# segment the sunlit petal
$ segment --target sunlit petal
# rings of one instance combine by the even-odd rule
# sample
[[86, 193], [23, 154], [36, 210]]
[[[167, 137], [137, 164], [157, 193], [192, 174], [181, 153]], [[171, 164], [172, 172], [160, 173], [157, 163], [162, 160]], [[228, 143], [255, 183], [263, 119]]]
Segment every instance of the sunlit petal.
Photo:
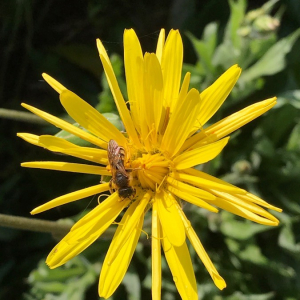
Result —
[[158, 202], [154, 200], [152, 208], [152, 238], [151, 242], [152, 258], [152, 299], [155, 300], [160, 300], [161, 298], [162, 273], [161, 270], [161, 237], [160, 224], [158, 214], [158, 210], [157, 206]]
[[260, 224], [271, 226], [277, 226], [279, 222], [280, 221], [277, 221], [271, 220], [256, 214], [249, 210], [242, 207], [241, 205], [230, 202], [223, 198], [218, 198], [214, 201], [214, 205], [215, 205], [234, 214], [253, 221]]
[[169, 157], [173, 157], [177, 153], [188, 136], [189, 132], [193, 128], [196, 116], [198, 115], [200, 107], [200, 97], [198, 91], [194, 89], [191, 89], [183, 101], [177, 105], [172, 115], [168, 124], [161, 143], [161, 147], [162, 152], [166, 152]]
[[94, 108], [86, 102], [79, 97], [74, 93], [68, 90], [64, 90], [60, 95], [60, 100], [62, 104], [68, 113], [73, 119], [90, 132], [100, 138], [107, 143], [111, 139], [116, 140], [119, 144], [124, 145], [126, 144], [126, 140], [119, 130]]
[[110, 252], [107, 256], [107, 263], [110, 265], [114, 261], [118, 254], [121, 249], [131, 234], [132, 230], [135, 228], [141, 217], [144, 213], [145, 209], [149, 202], [151, 194], [147, 193], [143, 195], [141, 194], [138, 200], [131, 204], [129, 208], [126, 212], [127, 215], [128, 213], [128, 218], [126, 218], [126, 223], [124, 223], [121, 231], [119, 236]]
[[276, 103], [276, 97], [275, 97], [256, 103], [245, 108], [233, 114], [210, 126], [205, 129], [194, 135], [185, 142], [180, 151], [183, 151], [187, 149], [191, 149], [199, 147], [206, 144], [214, 142], [228, 135], [261, 115], [273, 107]]
[[196, 281], [191, 260], [189, 252], [186, 243], [178, 247], [172, 245], [165, 236], [165, 232], [161, 232], [163, 233], [162, 244], [167, 262], [170, 268], [175, 284], [180, 295], [183, 300], [198, 300], [198, 295], [197, 290]]
[[100, 57], [106, 76], [109, 85], [115, 101], [117, 107], [121, 118], [123, 122], [127, 132], [130, 138], [135, 145], [140, 147], [141, 145], [139, 140], [137, 134], [135, 127], [123, 97], [117, 82], [117, 80], [108, 56], [104, 47], [99, 38], [97, 41], [97, 45]]
[[[98, 238], [100, 237], [103, 232], [107, 229], [120, 213], [129, 203], [131, 201], [119, 201], [119, 199], [116, 195], [112, 195], [81, 219], [83, 225], [71, 230], [53, 249], [48, 256], [46, 262], [51, 269], [58, 267], [80, 253]], [[94, 218], [90, 218], [90, 214], [97, 216]], [[84, 221], [88, 218], [88, 222]]]
[[102, 148], [106, 148], [108, 144], [104, 142], [92, 135], [88, 133], [61, 119], [51, 115], [36, 108], [26, 104], [22, 103], [23, 107], [29, 110], [33, 113], [39, 116], [48, 122], [56, 126], [57, 127], [75, 135], [89, 142]]
[[112, 295], [119, 285], [124, 277], [129, 265], [136, 247], [139, 238], [141, 234], [143, 225], [144, 215], [141, 216], [136, 226], [132, 230], [130, 235], [112, 263], [108, 264], [108, 258], [112, 250], [118, 242], [118, 239], [122, 238], [123, 224], [127, 223], [130, 216], [128, 213], [125, 213], [117, 229], [113, 238], [105, 259], [103, 263], [100, 275], [99, 286], [99, 293], [100, 297], [108, 298]]
[[93, 165], [80, 164], [74, 163], [61, 162], [47, 161], [44, 161], [40, 162], [26, 162], [21, 164], [22, 167], [44, 169], [62, 171], [80, 173], [99, 175], [106, 175], [110, 176], [111, 174], [105, 167], [101, 167]]
[[182, 199], [193, 204], [206, 209], [212, 212], [213, 212], [217, 213], [218, 211], [219, 210], [205, 201], [199, 198], [181, 190], [173, 187], [173, 186], [168, 185], [167, 187], [168, 191]]
[[165, 29], [161, 29], [160, 32], [158, 39], [156, 51], [156, 54], [159, 61], [161, 64], [162, 55], [165, 42]]
[[178, 30], [171, 30], [168, 35], [166, 42], [164, 46], [162, 55], [161, 66], [163, 74], [164, 88], [164, 107], [170, 107], [172, 111], [177, 101], [179, 91], [181, 75], [182, 66], [183, 58], [183, 47], [182, 40], [180, 34]]
[[99, 194], [105, 191], [109, 190], [109, 185], [110, 184], [106, 183], [104, 184], [100, 184], [76, 191], [56, 198], [40, 206], [39, 206], [31, 211], [31, 214], [37, 214], [55, 207], [72, 202], [91, 196], [97, 194]]
[[205, 125], [207, 121], [211, 118], [224, 102], [234, 86], [239, 77], [241, 73], [241, 68], [237, 65], [235, 65], [230, 68], [223, 74], [210, 86], [201, 93], [201, 112], [198, 117], [197, 121], [201, 124], [201, 126]]
[[142, 51], [141, 46], [134, 30], [132, 29], [126, 30], [124, 32], [124, 61], [126, 80], [127, 86], [127, 90], [130, 106], [131, 114], [136, 128], [138, 132], [141, 132], [141, 123], [143, 120], [140, 113], [140, 99], [143, 99], [144, 95], [143, 94], [143, 55]]
[[193, 150], [187, 151], [183, 153], [176, 157], [173, 161], [177, 170], [187, 169], [188, 168], [201, 164], [205, 163], [211, 160], [217, 156], [222, 150], [226, 145], [228, 142], [229, 138], [225, 138], [217, 142], [200, 147]]
[[221, 290], [222, 290], [226, 287], [226, 283], [222, 277], [221, 277], [216, 269], [213, 264], [205, 250], [196, 233], [180, 207], [178, 207], [178, 209], [182, 218], [186, 231], [186, 233], [189, 239], [195, 250], [205, 266], [213, 280], [216, 286]]
[[208, 174], [198, 170], [191, 168], [183, 170], [184, 174], [179, 172], [174, 174], [175, 178], [176, 178], [176, 176], [184, 181], [192, 184], [196, 186], [201, 187], [208, 190], [212, 188], [217, 190], [229, 192], [235, 194], [244, 194], [248, 193], [244, 190], [224, 181]]
[[176, 201], [172, 195], [164, 192], [156, 193], [154, 201], [157, 203], [157, 209], [160, 222], [161, 226], [162, 226], [163, 230], [171, 244], [176, 246], [180, 246], [184, 243], [186, 238], [185, 233], [184, 227], [180, 216], [178, 213], [176, 206]]
[[53, 78], [47, 74], [45, 73], [42, 74], [42, 75], [45, 81], [56, 91], [60, 94], [62, 91], [67, 90], [67, 88], [63, 86], [63, 85]]

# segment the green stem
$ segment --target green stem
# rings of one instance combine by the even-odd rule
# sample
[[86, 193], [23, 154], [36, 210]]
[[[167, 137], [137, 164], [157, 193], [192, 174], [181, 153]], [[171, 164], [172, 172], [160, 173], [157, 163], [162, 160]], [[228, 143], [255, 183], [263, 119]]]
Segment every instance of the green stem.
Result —
[[17, 229], [34, 231], [39, 232], [48, 232], [53, 234], [54, 235], [64, 235], [70, 230], [71, 226], [70, 224], [62, 224], [58, 222], [54, 221], [47, 221], [39, 219], [35, 219], [22, 217], [6, 215], [4, 214], [0, 214], [0, 226], [5, 227], [13, 228]]
[[[51, 233], [55, 240], [59, 240], [63, 237], [71, 230], [72, 224], [67, 224], [60, 221], [49, 221], [38, 219], [29, 218], [0, 214], [0, 227], [5, 227], [23, 230], [26, 230], [38, 232], [44, 232]], [[113, 226], [109, 228], [102, 234], [101, 238], [107, 239], [111, 239], [113, 237], [115, 230]], [[142, 242], [149, 244], [146, 240], [146, 236], [141, 238]]]
[[48, 124], [47, 122], [40, 118], [36, 116], [31, 113], [18, 111], [16, 110], [12, 110], [8, 109], [0, 108], [0, 118], [13, 119], [11, 120], [22, 121], [37, 124], [44, 125]]

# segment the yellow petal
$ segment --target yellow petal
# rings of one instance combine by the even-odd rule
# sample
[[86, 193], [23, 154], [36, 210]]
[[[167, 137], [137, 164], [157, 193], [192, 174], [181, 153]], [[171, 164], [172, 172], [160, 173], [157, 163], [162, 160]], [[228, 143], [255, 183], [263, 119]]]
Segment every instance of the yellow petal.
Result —
[[140, 133], [140, 125], [143, 120], [140, 114], [140, 100], [144, 98], [143, 91], [143, 55], [141, 47], [138, 39], [134, 30], [132, 29], [126, 30], [125, 28], [124, 35], [124, 62], [126, 79], [127, 89], [128, 96], [130, 105], [130, 109], [135, 126]]
[[196, 127], [200, 123], [202, 127], [215, 113], [223, 103], [231, 91], [239, 77], [241, 72], [241, 68], [235, 65], [230, 68], [223, 74], [210, 86], [202, 92], [200, 96], [201, 98], [201, 108], [200, 113], [197, 120]]
[[279, 222], [273, 221], [260, 216], [248, 210], [237, 204], [235, 204], [226, 200], [221, 198], [217, 198], [214, 202], [215, 205], [234, 214], [253, 221], [260, 224], [264, 225], [273, 226], [277, 226]]
[[125, 145], [126, 139], [119, 130], [94, 108], [75, 94], [68, 90], [63, 90], [60, 96], [60, 100], [69, 115], [78, 123], [90, 132], [100, 138], [107, 143], [111, 139], [115, 139], [119, 145]]
[[119, 285], [123, 279], [130, 263], [140, 235], [142, 230], [144, 215], [142, 215], [135, 228], [133, 228], [130, 235], [123, 246], [118, 253], [114, 261], [109, 265], [107, 258], [110, 254], [110, 253], [117, 243], [117, 241], [122, 235], [123, 224], [127, 223], [129, 215], [125, 213], [115, 233], [104, 261], [102, 267], [100, 275], [99, 286], [99, 296], [107, 299], [112, 295]]
[[149, 132], [152, 128], [152, 124], [154, 124], [156, 129], [154, 133], [158, 131], [162, 109], [163, 95], [163, 80], [162, 76], [161, 67], [157, 58], [154, 53], [146, 53], [144, 60], [144, 77], [143, 75], [144, 81], [144, 103], [143, 107], [145, 107], [145, 111], [141, 112], [145, 119], [146, 119], [149, 130]]
[[161, 238], [160, 225], [158, 215], [157, 201], [154, 200], [152, 208], [152, 238], [151, 242], [152, 258], [152, 298], [154, 300], [160, 300], [161, 298], [161, 287], [162, 281], [161, 276], [162, 278], [161, 269], [161, 244], [160, 240]]
[[29, 143], [33, 144], [34, 145], [38, 145], [39, 143], [39, 136], [33, 134], [25, 133], [17, 133], [17, 136], [21, 138]]
[[171, 176], [178, 180], [180, 180], [191, 184], [204, 189], [206, 190], [215, 189], [232, 193], [244, 194], [248, 193], [246, 191], [217, 178], [195, 169], [191, 168], [189, 169], [184, 170], [185, 173], [178, 172], [176, 173], [172, 173]]
[[250, 212], [263, 217], [272, 221], [279, 224], [279, 220], [271, 214], [265, 210], [254, 203], [253, 203], [246, 201], [237, 195], [233, 195], [226, 193], [218, 191], [213, 191], [218, 197], [223, 199], [231, 203], [247, 210]]
[[[57, 244], [47, 257], [46, 264], [52, 269], [61, 265], [80, 253], [98, 238], [111, 224], [130, 201], [119, 201], [119, 197], [113, 194], [84, 217], [81, 220], [83, 224], [75, 229], [72, 228], [70, 232]], [[90, 219], [90, 215], [96, 216]]]
[[273, 107], [276, 103], [276, 97], [268, 99], [249, 106], [244, 109], [237, 112], [229, 116], [210, 126], [198, 133], [194, 135], [185, 142], [180, 151], [190, 148], [196, 148], [205, 144], [214, 142], [228, 135], [261, 115]]
[[39, 137], [39, 146], [43, 147], [51, 151], [65, 154], [91, 161], [102, 164], [107, 164], [107, 151], [101, 149], [88, 147], [83, 147], [76, 145], [61, 138], [53, 136], [47, 135], [43, 135]]
[[128, 214], [128, 219], [126, 219], [127, 221], [123, 226], [119, 236], [114, 246], [111, 250], [111, 251], [107, 257], [107, 263], [110, 265], [114, 260], [125, 243], [130, 235], [133, 229], [135, 228], [141, 217], [144, 213], [145, 209], [149, 202], [150, 198], [150, 194], [148, 192], [143, 195], [141, 193], [136, 201], [131, 204], [125, 214]]
[[172, 157], [178, 152], [188, 136], [194, 125], [195, 119], [199, 112], [200, 106], [200, 99], [198, 91], [192, 88], [187, 95], [184, 100], [177, 104], [172, 115], [168, 124], [164, 135], [161, 144], [161, 151], [170, 157]]
[[198, 206], [206, 209], [212, 212], [218, 213], [218, 209], [217, 209], [203, 200], [188, 193], [182, 191], [173, 187], [173, 186], [168, 185], [167, 187], [168, 191], [175, 195], [181, 199], [191, 203]]
[[66, 130], [66, 131], [75, 135], [89, 142], [102, 148], [107, 148], [107, 143], [104, 142], [92, 135], [82, 130], [63, 120], [49, 114], [29, 105], [22, 103], [23, 107], [29, 110], [33, 113], [39, 116], [48, 122], [61, 129]]
[[[219, 139], [227, 135], [243, 126], [272, 108], [276, 103], [276, 97], [271, 98], [254, 104], [225, 118], [211, 126], [205, 129], [206, 136], [205, 140], [209, 140], [211, 135], [215, 139]], [[201, 141], [202, 143], [205, 141]]]
[[44, 161], [40, 161], [42, 162], [25, 162], [21, 164], [22, 167], [35, 168], [53, 170], [80, 173], [99, 175], [106, 175], [111, 176], [111, 172], [107, 171], [106, 167], [98, 167], [100, 166], [81, 164], [64, 162]]
[[178, 97], [181, 77], [182, 64], [183, 60], [183, 47], [182, 40], [180, 34], [178, 30], [171, 30], [168, 35], [166, 42], [164, 46], [162, 55], [161, 66], [163, 74], [164, 90], [164, 107], [170, 107], [172, 111], [176, 102]]
[[[161, 118], [159, 126], [159, 133], [160, 131], [161, 135], [164, 135], [166, 127], [167, 127], [169, 121], [170, 115], [170, 107], [162, 107]], [[187, 95], [189, 86], [190, 78], [191, 74], [188, 72], [187, 72], [184, 78], [179, 95], [177, 101], [179, 104], [183, 102]]]
[[180, 207], [178, 205], [178, 208], [186, 230], [186, 233], [190, 241], [198, 255], [208, 271], [216, 286], [221, 290], [222, 290], [226, 287], [226, 283], [222, 277], [221, 277], [210, 259], [203, 246], [196, 233]]
[[36, 214], [64, 204], [76, 201], [96, 194], [99, 194], [105, 191], [109, 190], [109, 183], [104, 183], [106, 184], [100, 184], [86, 188], [70, 193], [64, 195], [56, 198], [38, 207], [31, 211], [31, 214]]
[[268, 203], [262, 199], [255, 195], [250, 193], [245, 194], [247, 195], [239, 195], [239, 198], [243, 199], [247, 201], [255, 203], [259, 205], [267, 208], [270, 209], [274, 210], [278, 212], [282, 212], [282, 209], [274, 206]]
[[180, 91], [178, 98], [178, 103], [181, 103], [185, 98], [188, 92], [189, 85], [190, 81], [191, 73], [189, 72], [188, 71], [185, 75]]
[[117, 82], [116, 76], [115, 75], [111, 64], [109, 58], [103, 45], [99, 39], [97, 39], [97, 45], [100, 57], [106, 76], [109, 85], [115, 101], [118, 110], [127, 132], [133, 144], [140, 148], [141, 146], [138, 136], [129, 112]]
[[24, 133], [18, 133], [17, 135], [26, 141], [37, 146], [42, 147], [51, 151], [56, 152], [62, 153], [68, 155], [91, 161], [101, 164], [107, 165], [108, 161], [107, 156], [107, 151], [100, 149], [96, 148], [84, 147], [78, 146], [61, 138], [53, 136], [47, 135], [38, 136], [36, 135]]
[[188, 184], [186, 184], [171, 177], [168, 177], [167, 180], [168, 183], [174, 187], [186, 193], [188, 193], [197, 197], [199, 197], [203, 199], [213, 200], [217, 197], [212, 194], [204, 190]]
[[[174, 246], [169, 242], [167, 238], [162, 238], [162, 243], [166, 259], [171, 271], [175, 284], [180, 295], [183, 300], [198, 300], [198, 297], [196, 281], [190, 256], [186, 243], [179, 247]], [[166, 233], [162, 232], [164, 237]]]
[[165, 42], [165, 30], [163, 29], [161, 29], [160, 32], [157, 44], [156, 53], [158, 59], [161, 64], [163, 50]]
[[205, 163], [211, 160], [217, 156], [223, 149], [226, 145], [229, 139], [230, 138], [223, 138], [225, 139], [194, 149], [195, 150], [186, 151], [178, 156], [173, 160], [175, 167], [178, 170], [186, 169], [197, 165]]
[[159, 219], [164, 232], [172, 245], [176, 246], [180, 246], [184, 243], [186, 238], [185, 234], [185, 230], [180, 216], [178, 213], [176, 206], [176, 200], [169, 194], [162, 191], [161, 193], [156, 193], [154, 201], [157, 203], [157, 207]]
[[60, 94], [63, 90], [66, 90], [66, 88], [61, 84], [53, 78], [47, 74], [45, 73], [43, 73], [42, 76], [47, 83], [56, 91]]

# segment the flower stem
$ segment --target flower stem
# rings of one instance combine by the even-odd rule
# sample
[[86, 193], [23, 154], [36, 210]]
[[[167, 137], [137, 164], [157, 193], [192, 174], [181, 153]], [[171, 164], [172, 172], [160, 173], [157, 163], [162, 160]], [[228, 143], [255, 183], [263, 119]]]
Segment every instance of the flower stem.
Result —
[[13, 228], [17, 229], [34, 231], [39, 232], [48, 232], [53, 234], [54, 235], [64, 235], [70, 230], [71, 226], [70, 224], [62, 224], [58, 222], [54, 221], [47, 221], [39, 219], [35, 219], [22, 217], [0, 214], [0, 226], [5, 227]]
[[43, 125], [49, 124], [47, 122], [40, 118], [32, 114], [27, 112], [23, 112], [15, 110], [0, 108], [0, 118], [11, 119], [11, 120], [22, 121], [30, 123], [38, 124]]
[[[56, 221], [51, 221], [22, 217], [0, 214], [0, 227], [5, 227], [23, 230], [26, 230], [38, 232], [44, 232], [51, 233], [55, 240], [60, 240], [63, 236], [67, 234], [71, 228], [73, 224], [62, 222], [64, 220]], [[101, 237], [105, 239], [111, 239], [113, 236], [116, 228], [110, 227], [103, 233]], [[149, 242], [145, 240], [147, 239], [142, 237], [142, 242], [149, 244]]]

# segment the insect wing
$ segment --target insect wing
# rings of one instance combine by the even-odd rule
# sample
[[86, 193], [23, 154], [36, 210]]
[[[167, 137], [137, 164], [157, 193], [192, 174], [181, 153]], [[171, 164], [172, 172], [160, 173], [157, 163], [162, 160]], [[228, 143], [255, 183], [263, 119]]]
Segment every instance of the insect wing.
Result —
[[110, 140], [108, 144], [108, 157], [109, 163], [111, 167], [113, 178], [117, 170], [121, 172], [125, 177], [128, 177], [128, 175], [125, 169], [123, 160], [124, 155], [123, 151], [124, 152], [123, 148], [119, 146], [115, 140]]

